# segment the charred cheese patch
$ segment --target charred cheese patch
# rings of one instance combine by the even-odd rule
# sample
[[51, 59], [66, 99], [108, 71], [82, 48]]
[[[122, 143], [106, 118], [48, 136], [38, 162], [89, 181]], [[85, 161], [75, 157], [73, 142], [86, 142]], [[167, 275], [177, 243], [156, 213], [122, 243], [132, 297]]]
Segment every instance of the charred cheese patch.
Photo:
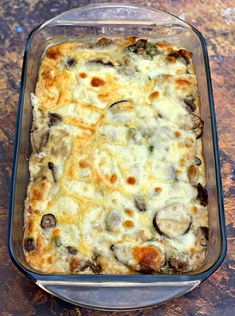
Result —
[[100, 39], [97, 43], [87, 44], [68, 42], [49, 47], [42, 58], [36, 89], [32, 95], [33, 115], [32, 136], [32, 152], [29, 165], [30, 177], [25, 205], [24, 252], [28, 263], [36, 270], [48, 273], [102, 273], [106, 274], [151, 273], [180, 273], [195, 270], [202, 265], [206, 253], [208, 238], [207, 209], [208, 196], [205, 186], [205, 165], [203, 157], [201, 137], [203, 132], [203, 122], [200, 117], [200, 102], [192, 59], [192, 53], [170, 43], [149, 41], [131, 37], [123, 39]]

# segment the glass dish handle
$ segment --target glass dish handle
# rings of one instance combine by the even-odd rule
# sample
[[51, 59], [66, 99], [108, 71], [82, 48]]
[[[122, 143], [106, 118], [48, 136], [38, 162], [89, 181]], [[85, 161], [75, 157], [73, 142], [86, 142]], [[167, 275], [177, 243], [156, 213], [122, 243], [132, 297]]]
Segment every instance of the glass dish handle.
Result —
[[47, 26], [60, 25], [64, 25], [95, 24], [93, 23], [102, 24], [119, 24], [117, 23], [123, 24], [132, 22], [134, 24], [135, 21], [139, 25], [142, 23], [146, 25], [154, 25], [154, 21], [157, 25], [176, 24], [189, 28], [188, 24], [174, 16], [165, 12], [144, 7], [136, 6], [126, 6], [122, 4], [93, 4], [91, 5], [85, 6], [67, 11], [44, 23], [41, 27]]
[[73, 304], [97, 309], [118, 310], [122, 310], [135, 309], [136, 307], [141, 308], [152, 306], [182, 295], [190, 291], [198, 285], [201, 281], [197, 280], [196, 281], [164, 283], [160, 282], [156, 283], [141, 283], [137, 284], [131, 283], [127, 284], [115, 283], [89, 283], [84, 284], [77, 282], [47, 281], [37, 281], [36, 283], [42, 288], [48, 292]]

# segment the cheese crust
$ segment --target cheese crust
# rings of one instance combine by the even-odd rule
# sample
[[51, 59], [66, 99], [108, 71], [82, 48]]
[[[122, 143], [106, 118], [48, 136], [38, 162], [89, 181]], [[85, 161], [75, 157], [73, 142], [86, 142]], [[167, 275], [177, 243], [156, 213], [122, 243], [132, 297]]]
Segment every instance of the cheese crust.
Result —
[[65, 42], [48, 48], [42, 59], [35, 91], [32, 95], [33, 118], [31, 139], [32, 149], [29, 165], [30, 177], [25, 204], [24, 252], [27, 261], [31, 267], [40, 272], [65, 274], [86, 273], [120, 274], [141, 273], [182, 273], [198, 269], [204, 262], [208, 240], [208, 225], [206, 180], [202, 144], [203, 122], [200, 117], [200, 101], [191, 52], [169, 43], [129, 37], [114, 39], [103, 38], [92, 44]]

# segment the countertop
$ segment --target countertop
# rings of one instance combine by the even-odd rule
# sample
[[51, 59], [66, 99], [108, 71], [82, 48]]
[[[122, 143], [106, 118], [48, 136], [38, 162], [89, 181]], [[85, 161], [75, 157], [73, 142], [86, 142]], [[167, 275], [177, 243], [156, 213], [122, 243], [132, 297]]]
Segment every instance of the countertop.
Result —
[[[234, 1], [217, 0], [167, 1], [161, 0], [153, 1], [131, 1], [135, 3], [165, 10], [181, 17], [199, 29], [206, 39], [208, 45], [218, 129], [221, 167], [223, 182], [227, 232], [228, 252], [225, 260], [220, 268], [206, 281], [187, 295], [150, 309], [119, 313], [119, 315], [141, 316], [160, 315], [176, 316], [181, 315], [223, 315], [228, 316], [235, 315], [235, 208], [235, 166], [234, 162], [235, 150], [234, 78], [235, 68], [233, 44], [234, 44], [235, 14]], [[44, 316], [57, 315], [87, 315], [92, 316], [117, 315], [117, 313], [100, 312], [74, 306], [53, 297], [40, 289], [16, 269], [8, 255], [6, 240], [7, 236], [9, 193], [15, 126], [21, 71], [25, 40], [27, 35], [33, 27], [62, 12], [74, 7], [101, 1], [90, 1], [80, 0], [74, 1], [62, 0], [52, 1], [48, 0], [38, 1], [2, 0], [0, 8], [0, 144], [0, 260], [0, 316], [17, 316], [40, 315]], [[127, 3], [130, 1], [118, 1]]]

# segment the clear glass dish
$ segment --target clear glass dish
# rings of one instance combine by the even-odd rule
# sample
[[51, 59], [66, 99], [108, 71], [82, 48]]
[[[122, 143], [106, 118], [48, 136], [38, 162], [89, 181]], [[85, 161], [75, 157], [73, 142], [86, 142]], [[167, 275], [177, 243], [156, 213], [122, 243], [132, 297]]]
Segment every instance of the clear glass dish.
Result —
[[[17, 120], [14, 159], [12, 176], [8, 242], [10, 256], [17, 267], [43, 289], [62, 299], [78, 305], [99, 309], [124, 310], [148, 307], [187, 293], [213, 273], [221, 265], [226, 253], [226, 239], [221, 180], [219, 162], [216, 126], [212, 90], [208, 57], [205, 40], [197, 30], [185, 22], [174, 16], [162, 11], [137, 6], [113, 4], [95, 4], [68, 11], [48, 21], [34, 29], [29, 36], [26, 43]], [[26, 190], [29, 179], [28, 164], [28, 158], [30, 154], [30, 132], [32, 117], [30, 94], [35, 87], [41, 56], [48, 46], [64, 41], [94, 42], [99, 38], [104, 36], [109, 37], [135, 36], [155, 40], [163, 40], [172, 42], [193, 52], [193, 62], [196, 67], [196, 72], [201, 101], [201, 116], [205, 123], [203, 139], [207, 171], [207, 185], [209, 197], [209, 239], [208, 254], [203, 266], [199, 270], [189, 274], [177, 275], [53, 275], [39, 273], [31, 268], [25, 261], [22, 244], [24, 219], [24, 200], [26, 196]]]

